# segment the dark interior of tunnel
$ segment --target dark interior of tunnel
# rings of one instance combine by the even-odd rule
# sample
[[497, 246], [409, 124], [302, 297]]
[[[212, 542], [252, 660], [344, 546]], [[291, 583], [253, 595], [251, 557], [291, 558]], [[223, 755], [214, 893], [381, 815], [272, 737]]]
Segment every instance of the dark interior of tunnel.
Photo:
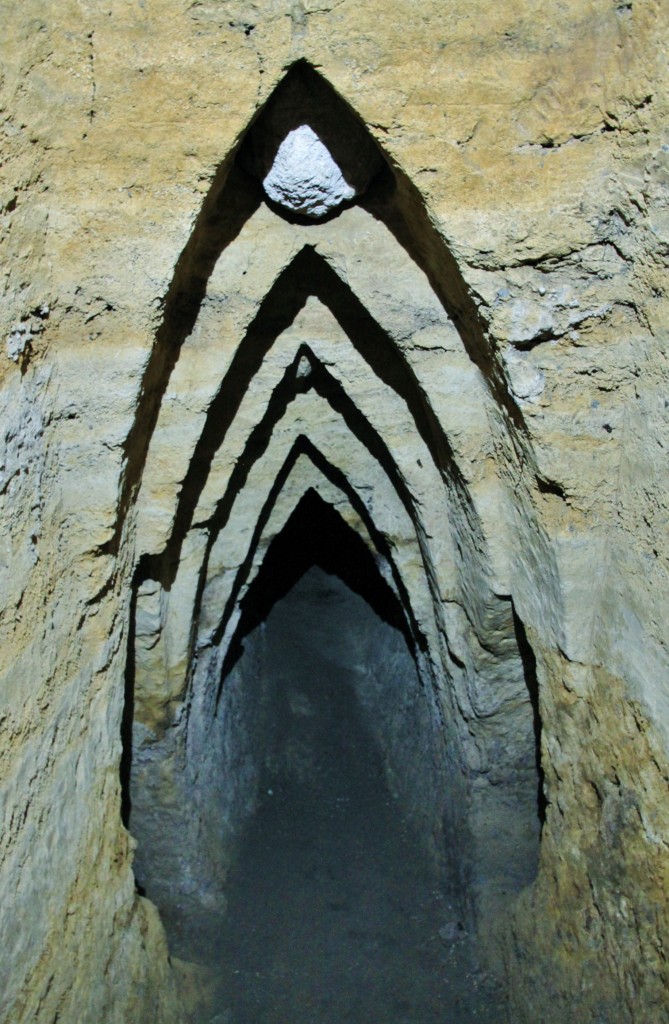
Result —
[[[478, 965], [464, 924], [392, 791], [383, 743], [400, 744], [404, 724], [401, 699], [381, 723], [380, 702], [394, 703], [392, 677], [400, 673], [399, 686], [414, 686], [405, 642], [393, 643], [396, 627], [382, 621], [370, 605], [341, 581], [343, 575], [357, 576], [333, 562], [331, 573], [313, 565], [279, 598], [263, 621], [266, 667], [275, 678], [257, 810], [246, 826], [229, 879], [227, 911], [216, 952], [221, 972], [214, 1001], [237, 1023], [293, 1021], [297, 1024], [399, 1020], [419, 1024], [496, 1019], [500, 993]], [[420, 748], [422, 737], [413, 734], [405, 740]], [[379, 606], [373, 588], [358, 587], [369, 594]], [[364, 656], [377, 664], [360, 665]]]
[[[430, 765], [437, 753], [428, 732], [430, 717], [393, 593], [379, 575], [371, 553], [323, 500], [309, 494], [274, 543], [250, 592], [243, 619], [244, 646], [223, 685], [222, 696], [240, 680], [245, 689], [237, 729], [258, 729], [252, 740], [258, 772], [254, 809], [243, 825], [227, 877], [224, 914], [213, 914], [201, 909], [184, 927], [168, 913], [164, 915], [173, 954], [208, 966], [212, 979], [206, 1020], [239, 1023], [294, 1024], [403, 1020], [410, 1024], [496, 1020], [501, 992], [476, 959], [473, 938], [434, 861], [429, 856], [397, 788], [397, 773], [412, 775], [415, 803], [430, 802]], [[236, 767], [243, 772], [247, 767], [242, 756]], [[259, 705], [265, 713], [253, 719]]]
[[[238, 790], [237, 819], [217, 897], [206, 884], [187, 902], [156, 894], [155, 875], [165, 869], [164, 856], [138, 882], [144, 892], [158, 903], [171, 951], [178, 960], [203, 965], [211, 980], [206, 1021], [322, 1022], [403, 1019], [410, 1024], [436, 1024], [454, 1011], [459, 1021], [493, 1020], [501, 997], [497, 984], [482, 968], [457, 895], [445, 881], [442, 865], [422, 841], [440, 815], [440, 726], [416, 661], [416, 651], [401, 600], [379, 571], [379, 557], [314, 489], [308, 489], [267, 549], [259, 569], [240, 604], [241, 614], [231, 649], [236, 653], [224, 662], [218, 703], [203, 728], [197, 772], [206, 845], [216, 844], [222, 803]], [[169, 821], [157, 824], [177, 860], [186, 835], [165, 836]]]
[[[267, 548], [259, 568], [239, 605], [241, 614], [221, 674], [218, 703], [205, 730], [197, 773], [210, 820], [217, 820], [221, 793], [251, 784], [229, 848], [220, 895], [179, 907], [158, 899], [172, 953], [185, 962], [201, 962], [214, 974], [208, 1005], [232, 1024], [285, 1021], [404, 1020], [409, 1024], [430, 1024], [445, 1020], [496, 1020], [504, 993], [478, 957], [474, 932], [457, 893], [421, 840], [443, 795], [442, 727], [420, 673], [408, 619], [400, 597], [379, 571], [379, 558], [331, 505], [310, 487]], [[528, 689], [537, 686], [532, 650], [516, 615], [515, 621]], [[232, 731], [232, 755], [220, 737], [225, 728]], [[155, 898], [149, 876], [138, 880], [150, 898]]]
[[311, 487], [301, 499], [282, 530], [271, 542], [255, 579], [240, 603], [241, 617], [230, 646], [222, 672], [223, 679], [243, 652], [243, 638], [266, 619], [273, 605], [284, 596], [312, 565], [318, 566], [326, 572], [341, 578], [352, 591], [362, 596], [379, 617], [401, 633], [411, 649], [414, 641], [408, 626], [407, 615], [397, 595], [379, 572], [374, 555], [356, 532], [346, 525], [343, 518]]

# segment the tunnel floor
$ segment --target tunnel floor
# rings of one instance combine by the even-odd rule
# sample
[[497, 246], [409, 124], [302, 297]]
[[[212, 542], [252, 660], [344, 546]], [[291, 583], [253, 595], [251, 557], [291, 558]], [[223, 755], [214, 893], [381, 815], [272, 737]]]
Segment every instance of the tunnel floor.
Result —
[[469, 936], [462, 930], [416, 842], [402, 823], [384, 780], [380, 759], [356, 715], [354, 694], [345, 686], [319, 681], [319, 706], [307, 715], [295, 716], [282, 735], [282, 770], [265, 778], [259, 808], [247, 828], [229, 879], [227, 911], [220, 940], [212, 1024], [464, 1024], [471, 1021], [497, 1023], [505, 1017], [503, 995], [479, 968]]

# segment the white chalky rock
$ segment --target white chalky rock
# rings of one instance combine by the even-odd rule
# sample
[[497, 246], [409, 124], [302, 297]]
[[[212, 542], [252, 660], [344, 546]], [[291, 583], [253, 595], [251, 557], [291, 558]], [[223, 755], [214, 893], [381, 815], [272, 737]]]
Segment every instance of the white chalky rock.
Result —
[[356, 191], [347, 181], [327, 148], [308, 125], [301, 125], [288, 133], [280, 145], [271, 168], [263, 181], [263, 186], [268, 197], [289, 211], [316, 219], [321, 218], [344, 202], [355, 197]]
[[522, 403], [536, 403], [541, 397], [545, 389], [545, 375], [543, 371], [534, 367], [527, 357], [525, 353], [508, 348], [504, 355], [504, 361], [509, 377], [509, 384], [512, 392], [516, 399]]

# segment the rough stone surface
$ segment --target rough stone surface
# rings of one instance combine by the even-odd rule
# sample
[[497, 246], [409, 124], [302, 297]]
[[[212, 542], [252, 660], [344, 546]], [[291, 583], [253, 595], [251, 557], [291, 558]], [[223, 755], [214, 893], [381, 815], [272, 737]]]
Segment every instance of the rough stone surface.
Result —
[[267, 196], [289, 211], [318, 219], [354, 197], [356, 193], [354, 188], [349, 185], [326, 147], [307, 124], [290, 131], [280, 145], [271, 168], [263, 180], [263, 186]]
[[[651, 1024], [669, 1020], [668, 897], [669, 778], [667, 424], [666, 280], [669, 255], [667, 11], [663, 4], [583, 0], [537, 4], [416, 4], [147, 0], [146, 4], [3, 0], [1, 239], [3, 251], [0, 370], [0, 696], [2, 827], [0, 834], [0, 1020], [5, 1024], [182, 1021], [196, 967], [170, 963], [158, 913], [133, 887], [133, 840], [122, 823], [122, 791], [128, 796], [131, 710], [135, 717], [134, 772], [147, 765], [158, 804], [189, 771], [186, 718], [193, 692], [207, 703], [240, 619], [240, 604], [297, 504], [312, 489], [361, 538], [402, 607], [408, 634], [420, 641], [417, 667], [443, 718], [443, 778], [452, 798], [443, 833], [460, 837], [456, 851], [473, 916], [508, 984], [513, 1022]], [[266, 205], [246, 147], [271, 153], [298, 123], [309, 124], [351, 182], [341, 137], [371, 139], [359, 204], [312, 225], [292, 222]], [[535, 742], [539, 717], [545, 812], [537, 851]], [[271, 139], [272, 95], [291, 113]], [[316, 113], [331, 88], [336, 94], [322, 124]], [[533, 851], [532, 878], [514, 870]]]

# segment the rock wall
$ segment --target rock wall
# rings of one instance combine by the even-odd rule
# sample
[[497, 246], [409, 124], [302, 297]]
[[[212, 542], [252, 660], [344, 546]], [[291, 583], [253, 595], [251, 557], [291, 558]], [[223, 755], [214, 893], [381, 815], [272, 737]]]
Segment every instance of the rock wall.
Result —
[[[3, 260], [0, 492], [2, 506], [0, 771], [2, 780], [0, 1018], [5, 1024], [182, 1019], [156, 909], [134, 893], [132, 841], [122, 823], [122, 778], [127, 779], [130, 717], [158, 735], [174, 718], [208, 657], [219, 671], [248, 582], [300, 496], [314, 487], [366, 541], [402, 600], [459, 754], [452, 775], [467, 767], [461, 796], [474, 878], [498, 784], [514, 799], [517, 764], [526, 765], [539, 718], [545, 807], [537, 881], [519, 893], [474, 893], [505, 949], [513, 1021], [645, 1022], [669, 1020], [667, 860], [669, 707], [666, 687], [667, 467], [666, 263], [669, 252], [666, 14], [661, 4], [578, 0], [537, 5], [336, 3], [145, 0], [141, 3], [4, 2], [2, 97], [5, 163], [0, 198]], [[333, 97], [332, 120], [310, 111], [312, 127], [347, 178], [336, 129], [343, 109], [378, 163], [373, 191], [363, 174], [349, 194], [325, 160], [345, 207], [315, 224], [300, 219], [317, 207], [294, 206], [289, 217], [259, 193], [271, 115], [291, 67]], [[277, 176], [290, 179], [303, 138], [284, 151]], [[528, 658], [537, 665], [538, 706], [526, 689]], [[287, 458], [286, 486], [267, 500]], [[259, 447], [253, 430], [263, 422], [271, 439]], [[227, 487], [237, 500], [219, 511]]]

